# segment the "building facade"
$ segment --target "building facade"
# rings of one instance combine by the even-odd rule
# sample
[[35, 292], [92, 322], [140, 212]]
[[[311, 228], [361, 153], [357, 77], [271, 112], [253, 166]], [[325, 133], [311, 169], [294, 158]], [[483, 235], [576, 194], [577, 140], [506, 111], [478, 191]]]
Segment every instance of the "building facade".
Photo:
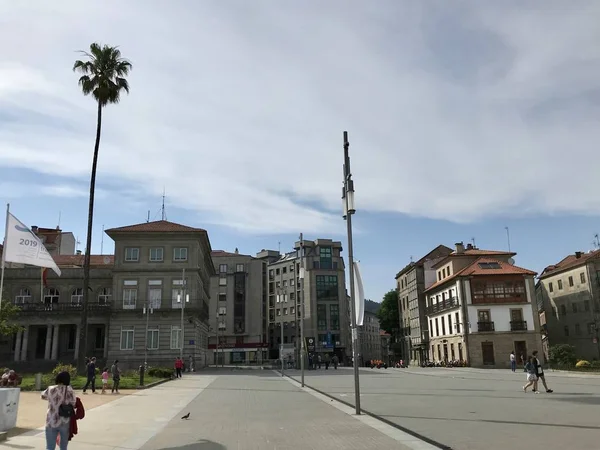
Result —
[[[210, 278], [215, 274], [208, 235], [205, 230], [165, 221], [158, 221], [111, 229], [106, 232], [115, 242], [115, 255], [91, 255], [91, 296], [88, 303], [87, 355], [95, 356], [105, 363], [118, 359], [124, 368], [134, 368], [145, 362], [151, 365], [171, 365], [182, 349], [186, 361], [191, 357], [197, 366], [205, 365], [208, 340], [208, 309], [210, 290]], [[55, 255], [54, 259], [62, 272], [61, 278], [49, 271], [44, 287], [40, 268], [27, 267], [6, 269], [4, 295], [21, 308], [17, 318], [25, 330], [0, 345], [0, 354], [4, 357], [12, 355], [13, 364], [34, 362], [37, 367], [56, 363], [75, 361], [79, 347], [79, 328], [82, 298], [83, 255]], [[182, 327], [182, 304], [185, 306]]]
[[537, 289], [538, 300], [541, 305], [539, 314], [547, 345], [566, 344], [574, 346], [578, 358], [591, 360], [600, 358], [600, 250], [589, 252], [576, 252], [566, 257], [558, 263], [545, 268], [539, 278]]
[[[298, 359], [300, 328], [301, 282], [304, 282], [304, 301], [305, 307], [304, 336], [315, 338], [317, 353], [336, 353], [342, 362], [351, 354], [349, 338], [348, 306], [345, 285], [345, 274], [341, 242], [328, 239], [315, 239], [295, 243], [294, 251], [277, 257], [278, 252], [263, 250], [256, 257], [267, 261], [268, 285], [268, 327], [269, 353], [271, 359], [278, 358], [278, 348], [281, 343], [295, 346]], [[301, 267], [305, 268], [303, 281], [299, 276]]]
[[455, 251], [435, 265], [437, 281], [426, 290], [427, 311], [430, 333], [430, 356], [432, 361], [445, 362], [456, 360], [465, 361], [473, 367], [509, 367], [511, 350], [519, 357], [528, 355], [534, 350], [542, 350], [541, 338], [534, 283], [535, 272], [515, 266], [512, 259], [515, 253], [477, 249], [470, 245], [466, 248], [459, 242]]
[[426, 312], [426, 301], [425, 290], [436, 282], [436, 270], [432, 267], [438, 262], [452, 253], [452, 249], [442, 245], [440, 245], [416, 262], [411, 262], [396, 275], [396, 284], [398, 292], [399, 308], [400, 312], [401, 334], [403, 338], [403, 357], [408, 363], [418, 365], [430, 359], [429, 352], [429, 330]]
[[266, 318], [267, 313], [266, 278], [266, 261], [247, 255], [239, 254], [237, 249], [232, 253], [218, 250], [212, 252], [213, 263], [217, 273], [211, 280], [210, 310], [209, 330], [210, 334], [209, 349], [211, 356], [208, 361], [212, 364], [259, 364], [268, 359], [267, 323]]
[[382, 346], [381, 331], [378, 318], [376, 314], [370, 311], [365, 310], [364, 317], [363, 326], [358, 328], [359, 330], [359, 337], [360, 361], [361, 365], [367, 363], [371, 360], [382, 360], [387, 354], [387, 350], [382, 354]]

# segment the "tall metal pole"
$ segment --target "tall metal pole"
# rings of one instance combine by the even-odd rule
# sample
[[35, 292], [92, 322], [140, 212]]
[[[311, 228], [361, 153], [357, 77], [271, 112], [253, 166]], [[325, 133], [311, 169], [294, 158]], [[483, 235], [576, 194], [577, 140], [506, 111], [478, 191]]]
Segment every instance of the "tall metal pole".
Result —
[[348, 256], [350, 284], [350, 309], [351, 319], [352, 347], [355, 395], [355, 411], [357, 415], [361, 415], [358, 355], [358, 332], [356, 324], [355, 305], [354, 268], [353, 253], [352, 226], [351, 216], [355, 213], [353, 202], [354, 188], [351, 176], [349, 152], [349, 144], [347, 130], [343, 132], [344, 145], [344, 188], [343, 195], [345, 202], [345, 209], [347, 225], [348, 243]]
[[508, 247], [508, 251], [511, 252], [510, 235], [509, 231], [509, 227], [507, 225], [505, 228], [507, 236]]
[[284, 377], [284, 369], [283, 346], [284, 339], [283, 320], [283, 304], [285, 299], [285, 295], [283, 289], [283, 270], [280, 269], [280, 286], [279, 290], [280, 308], [281, 313], [280, 318], [280, 340], [279, 355], [281, 362], [281, 376]]
[[300, 307], [301, 311], [300, 316], [300, 342], [301, 376], [301, 386], [304, 387], [305, 385], [305, 360], [306, 356], [305, 341], [304, 330], [305, 310], [304, 287], [304, 278], [305, 274], [304, 267], [304, 252], [303, 235], [304, 234], [300, 233], [300, 274], [299, 272], [300, 280], [300, 297], [301, 295]]
[[148, 364], [147, 362], [148, 350], [148, 341], [149, 321], [149, 317], [152, 310], [152, 305], [150, 300], [149, 297], [146, 303], [145, 313], [146, 315], [146, 336], [144, 364], [144, 368], [147, 368]]

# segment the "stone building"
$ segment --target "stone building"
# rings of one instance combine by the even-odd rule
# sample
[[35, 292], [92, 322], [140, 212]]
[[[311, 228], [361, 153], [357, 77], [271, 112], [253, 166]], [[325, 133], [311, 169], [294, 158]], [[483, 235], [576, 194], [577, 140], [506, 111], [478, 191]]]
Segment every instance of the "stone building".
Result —
[[499, 251], [482, 250], [470, 245], [466, 248], [460, 242], [453, 253], [434, 265], [438, 280], [426, 290], [427, 312], [430, 334], [430, 359], [436, 361], [465, 360], [473, 367], [509, 367], [510, 351], [515, 351], [517, 357], [542, 349], [538, 313], [535, 295], [534, 280], [535, 272], [515, 266], [512, 259], [515, 253]]
[[365, 310], [364, 317], [363, 326], [358, 328], [359, 330], [359, 336], [360, 364], [362, 365], [371, 360], [383, 360], [386, 355], [387, 357], [387, 348], [383, 354], [382, 350], [382, 331], [380, 328], [379, 321], [376, 314], [370, 311]]
[[539, 278], [537, 293], [540, 305], [540, 320], [545, 336], [547, 345], [566, 344], [574, 346], [578, 357], [589, 360], [600, 359], [600, 250], [589, 252], [577, 252], [567, 256], [559, 262], [545, 268]]
[[[119, 358], [124, 368], [136, 367], [146, 361], [150, 365], [171, 365], [175, 357], [179, 356], [182, 347], [186, 361], [191, 355], [197, 365], [204, 366], [208, 341], [208, 307], [210, 291], [210, 278], [215, 274], [208, 235], [205, 230], [162, 220], [106, 230], [115, 243], [115, 255], [91, 255], [91, 295], [88, 305], [87, 355], [95, 356], [105, 363]], [[26, 329], [0, 344], [1, 360], [7, 359], [20, 364], [34, 362], [36, 367], [75, 360], [80, 343], [78, 331], [82, 299], [83, 255], [53, 255], [62, 272], [61, 278], [48, 271], [46, 287], [42, 287], [41, 269], [30, 267], [6, 269], [4, 298], [18, 305], [21, 309], [17, 319]], [[185, 303], [183, 326], [181, 312], [182, 302], [188, 295], [190, 303]]]

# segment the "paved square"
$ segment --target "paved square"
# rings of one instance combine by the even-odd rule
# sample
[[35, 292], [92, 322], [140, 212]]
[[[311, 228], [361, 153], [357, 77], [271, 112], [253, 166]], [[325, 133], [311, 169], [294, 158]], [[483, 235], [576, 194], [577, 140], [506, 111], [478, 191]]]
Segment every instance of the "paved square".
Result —
[[[542, 389], [539, 395], [522, 391], [526, 375], [521, 371], [456, 368], [417, 368], [404, 369], [360, 369], [361, 407], [366, 410], [456, 450], [504, 450], [508, 448], [535, 450], [562, 449], [587, 450], [600, 448], [600, 376], [546, 372], [546, 378], [554, 393], [548, 394]], [[306, 384], [354, 405], [353, 374], [351, 367], [335, 370], [306, 371]], [[290, 375], [299, 380], [299, 371], [290, 371]]]

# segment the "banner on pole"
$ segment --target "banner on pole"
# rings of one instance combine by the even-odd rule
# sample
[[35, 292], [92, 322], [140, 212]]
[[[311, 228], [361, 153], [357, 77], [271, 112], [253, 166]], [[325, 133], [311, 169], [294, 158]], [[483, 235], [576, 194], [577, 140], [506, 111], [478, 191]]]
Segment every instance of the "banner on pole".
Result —
[[4, 248], [4, 261], [9, 262], [25, 264], [52, 269], [58, 276], [62, 275], [60, 270], [40, 239], [25, 225], [9, 212], [8, 217]]
[[355, 298], [355, 302], [354, 309], [356, 317], [356, 326], [363, 326], [364, 316], [364, 312], [365, 304], [363, 283], [360, 271], [359, 263], [355, 261], [354, 264], [354, 278]]

